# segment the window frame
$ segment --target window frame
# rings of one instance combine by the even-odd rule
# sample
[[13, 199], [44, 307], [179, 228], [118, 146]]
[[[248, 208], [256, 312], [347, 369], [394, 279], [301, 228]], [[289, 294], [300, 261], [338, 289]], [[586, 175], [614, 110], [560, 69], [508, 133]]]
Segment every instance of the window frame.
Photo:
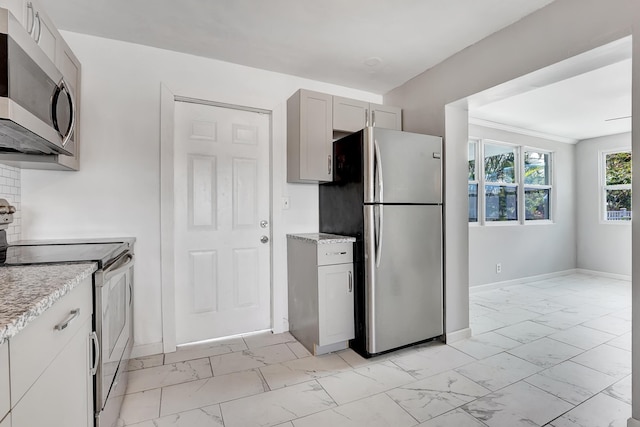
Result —
[[[476, 143], [475, 153], [476, 159], [475, 181], [468, 180], [468, 185], [476, 184], [478, 191], [477, 205], [478, 220], [474, 222], [468, 221], [469, 226], [496, 226], [547, 225], [555, 223], [556, 202], [555, 179], [555, 152], [551, 150], [525, 145], [486, 138], [481, 138], [469, 136], [467, 146], [471, 143]], [[486, 221], [486, 186], [501, 186], [517, 188], [517, 219], [504, 221]], [[485, 180], [485, 144], [507, 147], [514, 149], [514, 183], [489, 182]], [[525, 152], [535, 152], [547, 154], [549, 161], [549, 168], [548, 184], [544, 185], [534, 184], [525, 184]], [[525, 188], [530, 189], [549, 189], [549, 219], [526, 219]]]
[[[478, 198], [482, 199], [482, 210], [479, 214], [482, 219], [479, 223], [484, 226], [508, 226], [521, 225], [521, 205], [522, 205], [520, 169], [519, 164], [521, 160], [520, 158], [519, 145], [490, 139], [480, 139], [481, 143], [480, 153], [481, 157], [479, 177], [481, 183], [479, 187], [478, 194], [482, 196]], [[504, 183], [489, 181], [485, 180], [485, 144], [508, 147], [514, 150], [514, 183]], [[516, 188], [517, 200], [518, 205], [516, 211], [517, 219], [504, 221], [487, 221], [486, 216], [486, 186], [500, 186]]]
[[[622, 148], [616, 148], [605, 150], [601, 150], [599, 153], [599, 183], [599, 220], [600, 224], [619, 226], [630, 226], [633, 220], [613, 220], [607, 219], [607, 190], [628, 190], [632, 191], [632, 184], [626, 184], [606, 185], [606, 163], [607, 155], [619, 153], [630, 153], [633, 161], [632, 149], [627, 147]], [[633, 216], [633, 206], [631, 211]], [[631, 194], [633, 200], [633, 191]]]
[[[522, 205], [522, 220], [525, 225], [548, 224], [554, 223], [555, 204], [555, 191], [553, 191], [555, 176], [554, 154], [552, 151], [529, 146], [521, 146], [521, 165], [520, 165], [522, 177]], [[527, 184], [524, 182], [525, 172], [525, 156], [526, 152], [536, 152], [546, 154], [548, 155], [549, 163], [548, 184], [544, 185], [532, 184]], [[526, 219], [525, 188], [540, 189], [549, 189], [549, 219]]]
[[[476, 211], [477, 217], [476, 221], [472, 221], [468, 220], [468, 224], [473, 226], [477, 226], [481, 225], [482, 215], [481, 213], [484, 205], [483, 201], [484, 197], [481, 197], [481, 192], [479, 176], [480, 172], [479, 164], [480, 154], [481, 139], [469, 137], [467, 145], [468, 149], [467, 150], [469, 153], [469, 146], [471, 143], [475, 143], [474, 156], [475, 154], [475, 180], [468, 180], [468, 185], [476, 185]], [[468, 176], [468, 169], [467, 174]]]

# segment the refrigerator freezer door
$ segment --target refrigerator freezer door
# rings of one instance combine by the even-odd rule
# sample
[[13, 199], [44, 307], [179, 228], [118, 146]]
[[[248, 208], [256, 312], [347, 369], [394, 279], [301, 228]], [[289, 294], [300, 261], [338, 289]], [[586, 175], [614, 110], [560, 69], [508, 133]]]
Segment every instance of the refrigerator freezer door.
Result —
[[373, 188], [373, 195], [365, 189], [365, 203], [442, 203], [442, 139], [439, 137], [378, 128], [368, 128], [365, 139], [369, 156], [373, 158], [373, 162], [365, 162], [365, 168], [370, 169], [364, 173], [372, 176], [370, 181]]
[[442, 241], [442, 207], [435, 205], [365, 205], [364, 210], [366, 237], [365, 277], [366, 321], [366, 346], [369, 353], [374, 354], [442, 335], [443, 331]]

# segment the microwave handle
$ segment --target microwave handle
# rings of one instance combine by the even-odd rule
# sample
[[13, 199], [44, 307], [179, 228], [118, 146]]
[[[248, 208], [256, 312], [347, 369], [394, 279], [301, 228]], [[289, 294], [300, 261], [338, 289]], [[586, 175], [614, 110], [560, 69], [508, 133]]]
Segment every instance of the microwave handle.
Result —
[[[69, 141], [75, 129], [76, 115], [76, 110], [75, 101], [70, 88], [65, 81], [62, 77], [52, 98], [51, 109], [51, 113], [54, 127], [62, 139], [62, 146], [64, 147]], [[66, 92], [70, 105], [71, 121], [69, 126], [69, 130], [66, 135], [61, 133], [59, 127], [56, 110], [57, 103], [60, 96], [63, 91]]]

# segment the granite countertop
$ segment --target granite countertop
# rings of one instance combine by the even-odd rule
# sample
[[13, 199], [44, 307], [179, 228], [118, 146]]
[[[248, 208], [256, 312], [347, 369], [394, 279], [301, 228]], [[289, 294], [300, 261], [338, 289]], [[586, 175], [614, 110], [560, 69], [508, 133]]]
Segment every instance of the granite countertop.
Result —
[[69, 263], [64, 264], [14, 266], [0, 267], [0, 344], [14, 336], [36, 318], [48, 309], [57, 301], [79, 285], [85, 278], [90, 277], [97, 268], [97, 263]]
[[287, 237], [294, 239], [301, 240], [317, 244], [326, 244], [347, 243], [351, 243], [356, 241], [355, 237], [338, 235], [325, 233], [305, 233], [303, 234], [287, 234]]

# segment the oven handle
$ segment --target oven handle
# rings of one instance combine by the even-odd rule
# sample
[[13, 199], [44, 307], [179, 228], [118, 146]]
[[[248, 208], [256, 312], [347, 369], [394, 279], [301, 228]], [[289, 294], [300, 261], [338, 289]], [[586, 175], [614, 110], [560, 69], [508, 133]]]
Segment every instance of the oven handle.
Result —
[[97, 334], [94, 330], [90, 335], [91, 340], [93, 341], [94, 351], [94, 362], [92, 367], [90, 371], [91, 376], [95, 376], [97, 372], [99, 360], [100, 360], [100, 344], [98, 339]]
[[111, 278], [125, 271], [134, 265], [135, 263], [134, 255], [131, 253], [127, 253], [123, 258], [128, 258], [126, 262], [122, 265], [116, 269], [112, 270], [107, 269], [104, 274], [104, 283], [108, 282]]

